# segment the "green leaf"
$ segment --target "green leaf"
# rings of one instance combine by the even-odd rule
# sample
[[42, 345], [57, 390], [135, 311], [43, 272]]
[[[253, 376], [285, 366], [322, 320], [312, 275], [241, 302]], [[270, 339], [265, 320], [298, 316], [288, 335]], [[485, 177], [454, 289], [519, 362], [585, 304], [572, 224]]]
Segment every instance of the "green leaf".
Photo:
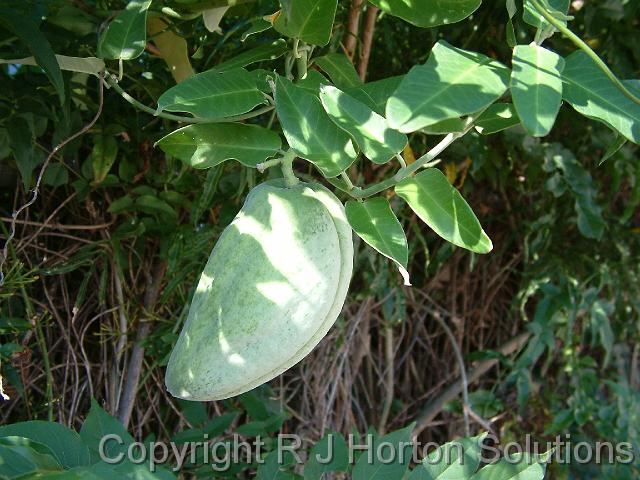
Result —
[[[597, 190], [590, 173], [580, 164], [571, 151], [558, 144], [550, 144], [545, 151], [545, 170], [550, 172], [556, 169], [562, 174], [562, 179], [568, 185], [575, 200], [575, 208], [577, 216], [577, 224], [582, 235], [588, 238], [600, 239], [604, 231], [605, 223], [602, 217], [602, 209], [597, 203]], [[561, 187], [557, 184], [559, 179], [555, 181], [555, 185], [551, 180], [555, 177], [551, 178], [546, 187], [558, 195], [562, 193]]]
[[513, 18], [517, 12], [517, 8], [515, 0], [506, 0], [506, 7], [508, 14], [509, 18], [506, 27], [506, 37], [507, 43], [512, 49], [517, 43], [516, 36], [514, 27], [513, 22]]
[[546, 463], [551, 453], [549, 452], [541, 455], [533, 455], [528, 453], [512, 455], [509, 459], [504, 459], [483, 468], [470, 479], [473, 480], [543, 480], [546, 472]]
[[600, 166], [619, 151], [625, 144], [627, 140], [623, 135], [618, 134], [614, 142], [609, 145], [603, 156], [600, 160], [598, 164]]
[[33, 144], [32, 131], [28, 123], [24, 118], [18, 117], [11, 117], [10, 121], [6, 122], [6, 126], [9, 136], [11, 150], [13, 153], [25, 190], [31, 186], [33, 170], [44, 161], [44, 157], [41, 151], [33, 148]]
[[408, 480], [431, 480], [468, 479], [474, 474], [480, 463], [482, 452], [481, 448], [483, 440], [486, 434], [474, 437], [462, 439], [446, 443], [428, 455], [412, 472]]
[[87, 245], [78, 249], [78, 251], [63, 263], [51, 268], [44, 268], [40, 270], [44, 275], [59, 275], [68, 273], [76, 270], [81, 267], [93, 264], [101, 254], [99, 249], [98, 244], [87, 244]]
[[403, 150], [408, 141], [406, 135], [390, 128], [385, 118], [372, 111], [368, 106], [338, 89], [334, 87], [323, 85], [320, 90], [320, 99], [328, 115], [335, 123], [352, 137], [360, 148], [363, 154], [373, 162], [379, 164], [384, 164], [397, 154]]
[[620, 133], [631, 142], [640, 143], [640, 106], [624, 95], [584, 52], [578, 50], [566, 58], [565, 68], [563, 72], [563, 98], [567, 101], [580, 113], [588, 117], [601, 121]]
[[347, 93], [357, 98], [368, 105], [377, 113], [384, 116], [387, 102], [390, 97], [400, 84], [405, 76], [396, 76], [372, 82], [368, 82], [356, 88], [347, 89]]
[[427, 134], [434, 135], [438, 135], [451, 133], [455, 133], [464, 132], [465, 124], [463, 120], [457, 117], [443, 120], [434, 124], [429, 125], [420, 130]]
[[600, 345], [604, 348], [606, 355], [603, 364], [603, 368], [607, 367], [609, 363], [615, 342], [615, 335], [612, 328], [610, 320], [610, 313], [612, 313], [613, 307], [611, 303], [600, 299], [595, 301], [591, 307], [590, 318], [591, 327], [594, 335], [600, 338]]
[[234, 69], [240, 67], [244, 67], [251, 64], [263, 61], [274, 60], [280, 57], [289, 50], [286, 41], [283, 39], [279, 39], [271, 43], [259, 46], [255, 48], [241, 53], [230, 59], [215, 66], [212, 70], [220, 72]]
[[223, 118], [248, 112], [256, 106], [266, 102], [265, 97], [256, 86], [256, 77], [242, 68], [238, 68], [222, 72], [212, 69], [193, 76], [164, 92], [158, 100], [158, 111], [187, 112], [199, 117], [210, 118]]
[[426, 64], [413, 67], [387, 102], [386, 115], [391, 127], [407, 133], [449, 118], [456, 117], [475, 112], [489, 106], [506, 91], [510, 74], [508, 69], [498, 62], [478, 53], [468, 52], [454, 47], [441, 40], [434, 47]]
[[156, 143], [162, 150], [195, 168], [208, 168], [219, 164], [227, 160], [236, 159], [245, 166], [253, 167], [276, 154], [281, 147], [280, 137], [276, 133], [259, 126], [233, 123], [222, 123], [218, 124], [202, 124], [190, 125], [179, 129], [162, 138]]
[[128, 446], [134, 442], [133, 438], [119, 421], [110, 415], [99, 406], [95, 399], [92, 399], [89, 413], [80, 431], [80, 436], [88, 448], [91, 456], [92, 464], [101, 461], [99, 447], [101, 442], [106, 435], [117, 435], [121, 441], [114, 438], [113, 440], [104, 439], [103, 451], [107, 457], [112, 459], [117, 458], [121, 452], [126, 456]]
[[195, 427], [203, 425], [208, 419], [208, 415], [205, 402], [198, 402], [188, 401], [180, 399], [175, 399], [183, 415], [190, 424]]
[[287, 3], [287, 8], [283, 8], [280, 14], [274, 23], [274, 27], [278, 32], [291, 38], [297, 38], [310, 44], [322, 46], [327, 45], [331, 37], [332, 28], [337, 7], [337, 0], [296, 0]]
[[133, 201], [132, 197], [128, 195], [125, 195], [113, 201], [109, 206], [107, 211], [113, 214], [117, 214], [126, 211], [131, 210], [133, 206]]
[[353, 65], [346, 55], [339, 53], [331, 53], [315, 59], [315, 64], [323, 70], [329, 77], [334, 85], [343, 90], [353, 87], [359, 87], [363, 84]]
[[203, 431], [209, 435], [209, 437], [215, 437], [223, 434], [226, 430], [236, 418], [238, 415], [238, 411], [232, 411], [215, 417], [207, 422], [203, 428]]
[[353, 470], [352, 480], [395, 480], [402, 479], [409, 466], [412, 457], [411, 438], [411, 434], [414, 425], [413, 424], [403, 429], [392, 432], [382, 437], [374, 434], [368, 434], [369, 439], [368, 443], [372, 446], [371, 453], [364, 451], [358, 459]]
[[[289, 472], [283, 470], [284, 467], [293, 463], [292, 453], [288, 451], [283, 452], [273, 451], [266, 456], [264, 463], [259, 466], [257, 470], [256, 480], [296, 480], [296, 476]], [[279, 457], [282, 456], [282, 463], [279, 462]]]
[[101, 461], [89, 467], [76, 468], [57, 474], [35, 477], [39, 479], [82, 480], [112, 480], [116, 479], [131, 480], [174, 480], [177, 478], [171, 472], [164, 468], [156, 465], [154, 474], [150, 472], [148, 466], [145, 464], [140, 465], [129, 462], [126, 458], [122, 461], [114, 464]]
[[298, 87], [301, 88], [315, 96], [319, 96], [320, 86], [329, 84], [329, 80], [325, 76], [319, 72], [315, 70], [310, 70], [307, 74], [304, 79], [299, 80], [294, 84]]
[[[543, 16], [539, 14], [529, 0], [524, 0], [523, 20], [528, 24], [539, 29], [553, 28], [544, 18]], [[544, 5], [546, 3], [549, 9], [566, 14], [568, 11], [570, 4], [570, 0], [539, 0]], [[566, 21], [567, 20], [557, 19], [566, 26]]]
[[602, 236], [605, 226], [600, 207], [590, 198], [580, 196], [576, 200], [575, 207], [577, 215], [577, 224], [580, 231], [585, 237], [591, 238], [599, 240]]
[[192, 205], [191, 218], [194, 225], [198, 225], [202, 216], [213, 206], [214, 197], [217, 191], [218, 187], [223, 171], [221, 166], [211, 168], [207, 172], [206, 177], [203, 182], [201, 188], [197, 194]]
[[251, 26], [242, 34], [241, 39], [242, 42], [245, 42], [248, 37], [265, 31], [272, 28], [272, 23], [268, 21], [261, 17], [251, 19]]
[[493, 249], [492, 242], [483, 230], [478, 220], [470, 207], [458, 191], [450, 184], [445, 176], [438, 169], [430, 168], [413, 177], [402, 180], [395, 188], [396, 193], [408, 203], [411, 208], [418, 216], [422, 220], [441, 237], [455, 245], [465, 248], [477, 253], [487, 253]]
[[0, 437], [17, 436], [24, 437], [47, 446], [51, 453], [58, 463], [64, 467], [69, 468], [77, 466], [89, 465], [91, 461], [89, 450], [77, 433], [63, 425], [57, 423], [38, 420], [22, 422], [7, 425], [0, 427]]
[[47, 22], [69, 31], [81, 37], [88, 35], [95, 31], [96, 26], [94, 17], [73, 4], [62, 5], [57, 11], [53, 10], [49, 10], [47, 17]]
[[94, 181], [96, 184], [101, 182], [105, 179], [116, 159], [118, 151], [118, 144], [114, 137], [101, 134], [94, 137], [94, 144], [91, 155], [91, 159]]
[[34, 22], [30, 16], [10, 8], [2, 7], [0, 10], [0, 24], [15, 34], [24, 43], [25, 43], [33, 55], [37, 63], [44, 71], [49, 78], [55, 89], [60, 99], [60, 103], [64, 104], [66, 98], [64, 80], [53, 50], [49, 42], [39, 29], [38, 25]]
[[61, 471], [62, 467], [57, 463], [51, 454], [51, 451], [45, 445], [20, 436], [7, 436], [0, 439], [0, 478], [6, 479], [23, 478], [23, 476], [36, 474], [42, 472], [50, 472]]
[[484, 135], [492, 134], [520, 124], [520, 120], [513, 104], [507, 103], [495, 103], [486, 109], [480, 117], [475, 122], [475, 127], [478, 132]]
[[137, 58], [144, 50], [146, 43], [146, 21], [148, 8], [152, 4], [151, 0], [130, 0], [125, 9], [112, 20], [98, 42], [98, 55], [102, 58], [108, 59], [129, 60]]
[[0, 127], [0, 160], [4, 159], [10, 155], [11, 151], [9, 134], [6, 128]]
[[408, 0], [370, 0], [372, 3], [391, 15], [399, 17], [412, 24], [421, 27], [431, 27], [453, 23], [460, 21], [472, 14], [480, 5], [482, 0], [443, 0], [428, 2], [420, 2]]
[[401, 225], [386, 199], [382, 197], [375, 197], [363, 202], [353, 201], [348, 201], [345, 208], [348, 222], [358, 236], [377, 251], [396, 263], [403, 278], [405, 285], [410, 286], [409, 274], [407, 270], [408, 256], [408, 248], [406, 236]]
[[135, 200], [135, 208], [144, 213], [151, 215], [156, 215], [174, 220], [177, 219], [177, 213], [168, 203], [153, 195], [142, 195]]
[[[82, 73], [86, 73], [98, 76], [99, 72], [103, 71], [105, 67], [104, 61], [102, 59], [94, 57], [74, 57], [55, 54], [55, 57], [60, 69], [70, 71]], [[25, 57], [27, 58], [13, 59], [0, 59], [0, 64], [10, 64], [33, 65], [37, 65], [37, 61], [35, 57]]]
[[341, 433], [334, 432], [330, 432], [314, 445], [309, 454], [308, 459], [304, 467], [304, 480], [320, 480], [325, 472], [343, 471], [347, 469], [349, 460], [347, 443]]
[[50, 186], [54, 187], [58, 187], [67, 184], [69, 179], [67, 169], [62, 163], [58, 162], [57, 163], [53, 163], [48, 166], [43, 175], [43, 183]]
[[33, 329], [31, 323], [21, 318], [9, 317], [0, 317], [0, 334], [17, 333]]
[[529, 45], [519, 45], [514, 48], [513, 55], [513, 68], [511, 78], [511, 91], [513, 102], [521, 122], [529, 134], [536, 137], [546, 136], [552, 128], [561, 105], [562, 95], [562, 80], [561, 75], [564, 68], [564, 60], [559, 55], [536, 44]]
[[334, 124], [324, 110], [319, 98], [296, 86], [287, 79], [279, 76], [276, 80], [275, 98], [277, 113], [286, 138], [291, 148], [295, 151], [297, 155], [310, 161], [316, 165], [325, 177], [335, 177], [351, 165], [357, 155], [349, 135]]

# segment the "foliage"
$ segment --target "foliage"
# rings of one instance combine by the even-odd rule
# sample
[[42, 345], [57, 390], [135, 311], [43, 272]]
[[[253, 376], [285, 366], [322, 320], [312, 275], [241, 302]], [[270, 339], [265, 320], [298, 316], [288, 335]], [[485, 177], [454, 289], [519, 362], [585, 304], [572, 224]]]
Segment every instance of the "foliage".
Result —
[[[35, 421], [17, 423], [0, 428], [0, 475], [5, 479], [22, 478], [27, 475], [44, 479], [65, 478], [74, 479], [86, 478], [107, 479], [115, 476], [127, 479], [175, 479], [175, 466], [168, 464], [166, 455], [156, 456], [156, 445], [153, 439], [137, 443], [116, 419], [110, 416], [93, 399], [91, 409], [79, 433], [55, 422]], [[326, 435], [307, 454], [302, 477], [293, 473], [294, 455], [290, 452], [280, 462], [277, 449], [260, 450], [233, 465], [234, 472], [227, 472], [223, 477], [241, 472], [249, 467], [257, 467], [257, 478], [320, 479], [325, 472], [351, 472], [352, 478], [361, 480], [402, 478], [406, 473], [411, 480], [457, 478], [464, 480], [509, 480], [516, 474], [527, 480], [541, 480], [544, 476], [548, 459], [547, 454], [527, 458], [507, 457], [479, 469], [483, 453], [483, 436], [457, 440], [444, 445], [433, 451], [412, 471], [408, 470], [411, 457], [410, 427], [380, 437], [374, 433], [368, 433], [365, 445], [370, 444], [373, 450], [361, 453], [355, 465], [350, 467], [348, 446], [341, 434], [333, 432]], [[222, 433], [235, 415], [228, 414], [206, 422], [205, 428], [196, 432], [182, 432], [182, 436], [172, 440], [184, 446], [182, 460], [190, 458], [186, 470], [199, 476], [216, 471], [227, 458], [206, 455], [201, 444], [204, 432], [210, 435]], [[206, 447], [214, 455], [220, 445], [214, 444]], [[380, 445], [385, 445], [390, 453], [381, 454]], [[392, 454], [402, 451], [394, 460]], [[256, 429], [250, 436], [258, 434]]]

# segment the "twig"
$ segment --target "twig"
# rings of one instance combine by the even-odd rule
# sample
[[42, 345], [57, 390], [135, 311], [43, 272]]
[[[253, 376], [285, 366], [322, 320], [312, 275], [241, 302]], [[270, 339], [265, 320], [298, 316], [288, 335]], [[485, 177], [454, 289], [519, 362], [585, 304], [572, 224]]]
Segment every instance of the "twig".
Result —
[[32, 197], [23, 205], [17, 210], [13, 212], [10, 225], [10, 231], [3, 248], [0, 260], [0, 286], [4, 285], [4, 280], [3, 267], [8, 255], [8, 248], [9, 244], [15, 236], [17, 217], [37, 200], [40, 185], [48, 164], [55, 154], [70, 142], [87, 132], [96, 122], [100, 116], [103, 108], [104, 92], [103, 82], [104, 74], [102, 71], [99, 76], [99, 103], [98, 110], [92, 120], [81, 129], [58, 144], [50, 153], [45, 160], [38, 175], [34, 189], [32, 191]]
[[115, 356], [111, 372], [110, 395], [113, 410], [118, 411], [121, 389], [116, 393], [117, 380], [121, 371], [121, 364], [126, 347], [128, 337], [127, 334], [127, 328], [128, 324], [121, 277], [121, 271], [117, 262], [113, 262], [112, 272], [113, 270], [115, 292], [118, 305], [118, 323], [119, 335], [115, 350]]
[[464, 407], [467, 411], [470, 417], [475, 421], [482, 426], [484, 430], [489, 432], [495, 437], [497, 437], [496, 433], [492, 427], [491, 422], [486, 420], [479, 415], [474, 411], [470, 405], [465, 405]]
[[385, 357], [386, 361], [385, 398], [382, 412], [378, 426], [379, 435], [384, 435], [386, 430], [386, 426], [393, 401], [394, 395], [394, 354], [394, 341], [393, 330], [391, 326], [386, 326], [385, 331]]
[[468, 438], [471, 435], [470, 430], [469, 414], [470, 404], [468, 393], [468, 380], [463, 356], [457, 341], [453, 333], [446, 323], [441, 317], [439, 311], [434, 311], [433, 316], [445, 331], [447, 336], [449, 339], [459, 365], [461, 380], [461, 386], [463, 398], [463, 413], [465, 428], [465, 434]]
[[638, 389], [640, 386], [640, 345], [636, 343], [632, 356], [631, 361], [630, 384], [634, 389]]
[[[462, 386], [460, 381], [456, 381], [436, 398], [424, 407], [416, 418], [416, 425], [413, 432], [414, 437], [418, 436], [421, 432], [429, 426], [434, 418], [438, 415], [446, 403], [454, 398], [460, 393]], [[520, 334], [509, 341], [497, 350], [503, 355], [508, 355], [518, 350], [524, 346], [531, 335], [528, 331]], [[493, 358], [481, 361], [477, 367], [470, 371], [467, 378], [468, 384], [472, 384], [480, 378], [494, 366], [498, 364], [498, 359]]]
[[[42, 328], [41, 321], [44, 317], [43, 315], [39, 318], [34, 318], [34, 324], [37, 344], [41, 351], [46, 375], [46, 387], [47, 409], [47, 417], [50, 422], [54, 420], [53, 413], [53, 380], [49, 358], [49, 355], [45, 338]], [[23, 297], [26, 298], [26, 290], [22, 288]]]
[[[143, 318], [138, 328], [135, 345], [130, 358], [127, 370], [123, 394], [118, 409], [118, 418], [126, 428], [130, 420], [140, 379], [142, 365], [144, 358], [144, 343], [150, 334], [151, 328], [151, 323]], [[166, 262], [160, 261], [154, 269], [153, 274], [149, 276], [145, 293], [144, 307], [147, 312], [150, 312], [156, 302], [160, 291], [160, 287], [167, 267]]]
[[463, 130], [459, 132], [447, 134], [438, 144], [414, 162], [409, 165], [398, 170], [394, 176], [365, 188], [356, 187], [350, 188], [341, 180], [333, 178], [326, 178], [327, 181], [337, 188], [347, 193], [354, 198], [365, 198], [374, 195], [395, 185], [421, 168], [433, 166], [437, 163], [436, 158], [439, 155], [455, 141], [465, 135], [472, 129], [474, 121], [485, 109], [467, 118]]
[[358, 72], [362, 81], [366, 81], [367, 72], [371, 51], [373, 40], [373, 36], [379, 8], [369, 4], [367, 7], [365, 22], [362, 41], [362, 49], [358, 66]]
[[97, 230], [101, 230], [113, 225], [114, 221], [109, 222], [96, 225], [78, 225], [70, 224], [72, 225], [56, 224], [39, 222], [23, 220], [19, 220], [8, 217], [0, 217], [0, 221], [10, 222], [14, 221], [16, 224], [41, 227], [58, 230], [81, 230], [86, 231]]
[[344, 49], [347, 56], [353, 61], [355, 54], [357, 44], [360, 18], [362, 10], [363, 0], [352, 0], [350, 8], [347, 26], [344, 36]]

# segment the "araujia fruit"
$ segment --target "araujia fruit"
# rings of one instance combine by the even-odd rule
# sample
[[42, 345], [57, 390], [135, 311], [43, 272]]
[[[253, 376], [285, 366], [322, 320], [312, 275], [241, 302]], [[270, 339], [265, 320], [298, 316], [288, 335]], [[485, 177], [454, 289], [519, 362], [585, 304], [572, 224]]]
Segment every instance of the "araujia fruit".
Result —
[[287, 188], [280, 179], [263, 183], [250, 192], [241, 210], [230, 225], [224, 230], [212, 252], [201, 276], [183, 329], [169, 359], [165, 381], [171, 395], [188, 400], [218, 400], [241, 394], [277, 376], [301, 360], [318, 344], [334, 323], [344, 303], [353, 268], [353, 243], [351, 229], [347, 222], [342, 204], [330, 191], [316, 183], [301, 183]]

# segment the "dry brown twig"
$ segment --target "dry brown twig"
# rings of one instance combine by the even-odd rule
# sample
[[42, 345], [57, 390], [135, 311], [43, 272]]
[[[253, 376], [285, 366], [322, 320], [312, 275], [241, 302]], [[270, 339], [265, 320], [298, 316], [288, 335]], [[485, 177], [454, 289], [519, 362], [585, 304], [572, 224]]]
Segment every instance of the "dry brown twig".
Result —
[[356, 47], [358, 42], [359, 24], [364, 0], [352, 0], [347, 24], [347, 28], [344, 35], [344, 49], [347, 56], [353, 61], [355, 57]]
[[373, 41], [373, 37], [378, 14], [379, 8], [369, 4], [367, 7], [365, 22], [362, 40], [362, 45], [360, 58], [358, 66], [358, 72], [362, 81], [366, 80], [367, 73]]

